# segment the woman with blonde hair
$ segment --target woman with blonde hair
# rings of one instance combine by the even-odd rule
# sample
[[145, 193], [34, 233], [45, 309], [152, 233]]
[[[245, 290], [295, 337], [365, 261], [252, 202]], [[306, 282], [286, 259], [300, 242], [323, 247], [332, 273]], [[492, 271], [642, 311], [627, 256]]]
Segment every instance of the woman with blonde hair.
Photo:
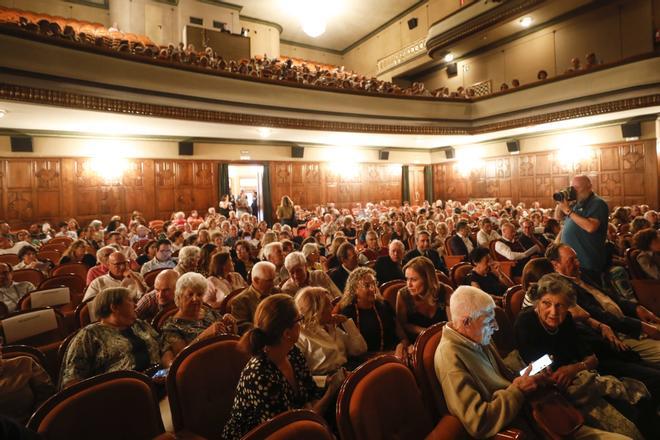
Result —
[[396, 303], [396, 312], [397, 320], [412, 342], [420, 333], [433, 324], [447, 320], [445, 297], [445, 288], [437, 279], [433, 263], [427, 257], [415, 257], [405, 265], [404, 270], [406, 281], [406, 286], [399, 290]]
[[83, 263], [89, 268], [94, 267], [97, 261], [94, 255], [88, 254], [86, 250], [87, 243], [83, 240], [74, 240], [71, 244], [63, 253], [58, 264], [75, 263]]
[[303, 317], [300, 335], [296, 345], [301, 350], [313, 375], [331, 374], [347, 364], [350, 357], [354, 358], [363, 354], [367, 351], [367, 344], [352, 319], [339, 314], [332, 314], [333, 308], [329, 291], [321, 287], [305, 287], [298, 292], [295, 297], [296, 306]]
[[261, 241], [259, 250], [257, 258], [260, 260], [264, 259], [263, 258], [263, 249], [270, 243], [278, 241], [278, 237], [276, 232], [272, 231], [268, 231], [264, 233], [264, 234]]
[[281, 202], [276, 211], [276, 215], [278, 222], [282, 224], [286, 224], [292, 227], [296, 225], [295, 210], [294, 204], [289, 196], [286, 195], [282, 197]]

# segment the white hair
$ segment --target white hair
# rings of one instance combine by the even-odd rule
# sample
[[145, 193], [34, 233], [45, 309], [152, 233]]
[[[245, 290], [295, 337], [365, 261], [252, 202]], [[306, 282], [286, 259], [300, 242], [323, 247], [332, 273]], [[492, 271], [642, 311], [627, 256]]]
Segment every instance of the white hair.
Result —
[[460, 326], [467, 318], [475, 319], [493, 309], [495, 304], [491, 296], [482, 290], [472, 286], [459, 286], [453, 293], [450, 298], [450, 310], [452, 322], [455, 326]]
[[296, 251], [297, 252], [292, 252], [287, 255], [285, 259], [284, 264], [285, 268], [290, 272], [293, 268], [299, 265], [306, 266], [307, 261], [305, 256], [302, 252]]
[[184, 291], [190, 288], [191, 289], [198, 293], [205, 294], [208, 287], [208, 282], [204, 276], [195, 272], [188, 272], [179, 277], [176, 283], [174, 301], [178, 308], [180, 305], [180, 298]]
[[109, 257], [109, 255], [117, 250], [115, 247], [109, 245], [101, 248], [96, 252], [96, 256], [99, 261], [105, 258]]
[[271, 242], [264, 246], [263, 250], [263, 254], [264, 258], [269, 259], [270, 256], [275, 247], [278, 247], [281, 251], [283, 250], [282, 245], [282, 243], [278, 242]]
[[396, 240], [392, 240], [389, 245], [389, 249], [391, 249], [396, 246], [400, 247], [400, 248], [405, 250], [405, 246], [400, 240], [394, 239]]
[[315, 243], [306, 243], [302, 248], [302, 252], [304, 255], [306, 257], [315, 252], [319, 252], [319, 248], [317, 244]]
[[262, 261], [257, 263], [252, 267], [251, 274], [252, 279], [256, 278], [263, 279], [267, 278], [269, 274], [276, 274], [276, 267], [273, 263], [266, 261]]
[[180, 249], [178, 255], [179, 263], [185, 266], [191, 261], [196, 258], [200, 256], [201, 251], [199, 247], [190, 245], [191, 246], [185, 246]]

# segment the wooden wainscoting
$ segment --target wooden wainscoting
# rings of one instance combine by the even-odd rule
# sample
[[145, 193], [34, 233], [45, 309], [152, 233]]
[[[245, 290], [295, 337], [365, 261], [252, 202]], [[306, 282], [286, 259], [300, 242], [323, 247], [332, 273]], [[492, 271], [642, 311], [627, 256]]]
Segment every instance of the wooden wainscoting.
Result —
[[647, 204], [653, 208], [658, 208], [658, 161], [656, 153], [655, 139], [642, 141], [625, 142], [593, 146], [591, 156], [570, 167], [563, 166], [556, 151], [549, 151], [489, 158], [478, 168], [471, 171], [468, 176], [463, 176], [456, 170], [454, 161], [434, 165], [434, 191], [437, 198], [464, 201], [473, 198], [498, 198], [503, 201], [509, 199], [515, 203], [524, 202], [528, 205], [537, 200], [544, 206], [552, 206], [552, 193], [568, 186], [573, 175], [578, 174], [585, 174], [590, 177], [596, 193], [605, 199], [611, 207], [620, 205]]

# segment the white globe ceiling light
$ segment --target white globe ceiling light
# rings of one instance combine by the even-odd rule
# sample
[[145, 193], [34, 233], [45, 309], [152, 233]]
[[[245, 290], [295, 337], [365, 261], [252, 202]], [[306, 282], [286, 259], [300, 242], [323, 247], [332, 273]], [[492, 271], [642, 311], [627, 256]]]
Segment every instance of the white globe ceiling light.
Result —
[[315, 16], [309, 16], [304, 19], [302, 24], [303, 26], [303, 30], [309, 37], [315, 38], [321, 35], [325, 32], [326, 28], [326, 23], [324, 19], [319, 15]]

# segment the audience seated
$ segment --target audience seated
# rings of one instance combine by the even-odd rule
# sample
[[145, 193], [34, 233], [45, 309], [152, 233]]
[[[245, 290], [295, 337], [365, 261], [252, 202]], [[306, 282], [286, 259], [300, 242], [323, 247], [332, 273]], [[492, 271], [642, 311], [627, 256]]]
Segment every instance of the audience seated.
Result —
[[248, 279], [248, 275], [252, 269], [252, 268], [259, 260], [252, 257], [250, 244], [244, 240], [238, 240], [234, 246], [236, 257], [234, 261], [235, 270], [247, 281]]
[[464, 261], [468, 261], [470, 253], [476, 246], [469, 236], [470, 232], [470, 229], [467, 221], [459, 221], [456, 225], [456, 234], [450, 238], [449, 243], [452, 255], [464, 255]]
[[93, 280], [87, 288], [83, 301], [93, 298], [104, 289], [112, 287], [125, 287], [129, 289], [137, 299], [146, 292], [147, 287], [142, 278], [138, 273], [132, 271], [128, 266], [129, 262], [121, 252], [115, 251], [108, 258], [108, 264], [109, 270], [107, 274], [99, 276]]
[[304, 318], [300, 315], [292, 298], [285, 294], [277, 294], [268, 297], [259, 304], [255, 313], [254, 327], [243, 336], [241, 342], [252, 357], [242, 372], [235, 397], [230, 419], [225, 426], [222, 435], [223, 440], [238, 439], [253, 428], [279, 414], [292, 409], [307, 407], [322, 415], [330, 408], [344, 376], [342, 370], [327, 378], [325, 393], [317, 388], [303, 355], [295, 345], [301, 332], [300, 323]]
[[433, 324], [447, 320], [445, 291], [443, 287], [438, 281], [432, 261], [425, 257], [415, 257], [405, 265], [404, 270], [407, 285], [398, 292], [396, 303], [396, 314], [397, 320], [406, 333], [409, 340], [413, 342], [422, 331]]
[[158, 335], [152, 327], [137, 317], [135, 310], [135, 300], [131, 291], [123, 287], [113, 287], [102, 290], [95, 299], [95, 312], [100, 321], [88, 325], [79, 331], [72, 339], [65, 353], [60, 372], [60, 389], [82, 380], [107, 372], [122, 370], [133, 370], [142, 371], [161, 361]]
[[340, 298], [342, 293], [337, 287], [327, 274], [321, 270], [307, 270], [307, 260], [302, 252], [292, 252], [286, 256], [284, 264], [287, 271], [290, 275], [289, 279], [281, 286], [281, 291], [294, 297], [298, 291], [303, 288], [309, 286], [322, 288], [329, 292], [332, 298]]
[[96, 266], [97, 261], [94, 255], [87, 253], [86, 247], [87, 243], [83, 240], [76, 240], [70, 244], [70, 245], [64, 252], [58, 264], [60, 265], [68, 263], [80, 263], [84, 264], [89, 268]]
[[175, 285], [174, 301], [178, 309], [176, 313], [164, 323], [161, 329], [161, 338], [164, 363], [167, 367], [174, 358], [184, 347], [197, 340], [223, 333], [237, 333], [236, 322], [230, 314], [223, 315], [203, 304], [202, 300], [208, 287], [207, 280], [201, 274], [190, 272], [179, 276]]
[[388, 249], [388, 255], [379, 257], [376, 261], [374, 268], [376, 272], [377, 281], [380, 286], [387, 282], [399, 279], [405, 279], [402, 263], [405, 250], [404, 244], [400, 241], [395, 239], [390, 242]]
[[217, 252], [212, 255], [208, 270], [209, 274], [207, 278], [208, 284], [208, 289], [203, 298], [204, 302], [214, 308], [218, 308], [226, 295], [238, 289], [242, 289], [248, 287], [247, 283], [239, 273], [234, 271], [234, 266], [233, 261], [229, 252]]
[[13, 270], [10, 264], [4, 263], [0, 263], [0, 299], [6, 306], [9, 312], [17, 311], [18, 300], [36, 288], [32, 283], [25, 281], [17, 282], [13, 281]]
[[346, 242], [340, 245], [336, 254], [339, 266], [331, 270], [329, 273], [330, 278], [339, 290], [343, 292], [349, 275], [358, 265], [358, 255], [354, 246], [350, 242]]
[[658, 229], [647, 228], [636, 233], [632, 238], [636, 248], [640, 251], [637, 255], [636, 260], [640, 267], [648, 278], [656, 280], [660, 280], [660, 237]]
[[478, 246], [488, 249], [491, 242], [500, 239], [501, 237], [493, 228], [493, 223], [489, 217], [483, 217], [479, 222], [480, 229], [477, 233], [477, 240]]
[[415, 244], [416, 242], [416, 248], [406, 253], [403, 259], [402, 263], [404, 266], [414, 258], [422, 256], [427, 258], [433, 265], [435, 269], [441, 271], [447, 275], [448, 274], [448, 270], [444, 262], [438, 253], [438, 252], [430, 248], [430, 234], [426, 230], [422, 230], [417, 233]]
[[295, 296], [295, 303], [303, 319], [301, 323], [300, 335], [296, 344], [305, 357], [309, 368], [313, 375], [324, 375], [331, 374], [346, 366], [350, 358], [354, 359], [367, 351], [367, 344], [353, 320], [342, 315], [332, 313], [331, 294], [326, 289], [319, 287], [304, 287]]
[[21, 248], [18, 253], [19, 263], [13, 266], [13, 270], [32, 269], [38, 270], [42, 272], [46, 277], [52, 265], [46, 262], [42, 262], [37, 259], [37, 249], [36, 249], [30, 245]]
[[479, 288], [489, 294], [498, 297], [502, 297], [509, 286], [514, 283], [501, 271], [499, 263], [491, 261], [489, 250], [481, 247], [474, 249], [470, 255], [470, 259], [474, 267], [466, 277], [464, 284]]
[[274, 280], [274, 284], [279, 287], [290, 277], [284, 265], [284, 259], [285, 257], [282, 244], [283, 243], [275, 241], [265, 245], [263, 248], [263, 255], [264, 259], [272, 263], [276, 269], [276, 275]]
[[237, 323], [239, 333], [243, 334], [252, 328], [254, 315], [258, 305], [264, 298], [269, 296], [274, 291], [276, 272], [276, 268], [274, 264], [265, 260], [254, 265], [252, 270], [251, 283], [249, 287], [232, 299], [229, 303], [229, 308]]
[[374, 271], [366, 267], [358, 267], [349, 276], [343, 296], [339, 303], [339, 308], [342, 315], [353, 320], [366, 342], [368, 352], [381, 352], [394, 350], [400, 340], [404, 347], [409, 346], [409, 340], [399, 323], [389, 302], [385, 301], [378, 292]]
[[136, 313], [138, 318], [147, 322], [151, 322], [159, 312], [175, 305], [174, 300], [174, 294], [177, 280], [179, 276], [177, 272], [171, 269], [167, 269], [160, 272], [156, 277], [154, 283], [154, 289], [141, 297], [136, 306]]
[[100, 276], [107, 274], [109, 270], [108, 261], [109, 257], [112, 253], [117, 252], [115, 248], [111, 246], [104, 246], [98, 250], [96, 254], [97, 260], [97, 264], [88, 270], [86, 281], [86, 285], [89, 286], [94, 280]]
[[505, 259], [516, 262], [512, 269], [512, 275], [515, 277], [521, 275], [525, 265], [529, 260], [531, 256], [539, 252], [541, 250], [536, 244], [526, 250], [520, 242], [515, 237], [515, 226], [510, 223], [506, 223], [501, 226], [502, 234], [502, 238], [496, 242], [494, 248], [496, 253]]
[[153, 270], [166, 268], [171, 269], [175, 267], [176, 263], [172, 258], [172, 243], [167, 239], [161, 239], [156, 242], [157, 249], [155, 256], [150, 260], [142, 264], [140, 272], [143, 275]]

